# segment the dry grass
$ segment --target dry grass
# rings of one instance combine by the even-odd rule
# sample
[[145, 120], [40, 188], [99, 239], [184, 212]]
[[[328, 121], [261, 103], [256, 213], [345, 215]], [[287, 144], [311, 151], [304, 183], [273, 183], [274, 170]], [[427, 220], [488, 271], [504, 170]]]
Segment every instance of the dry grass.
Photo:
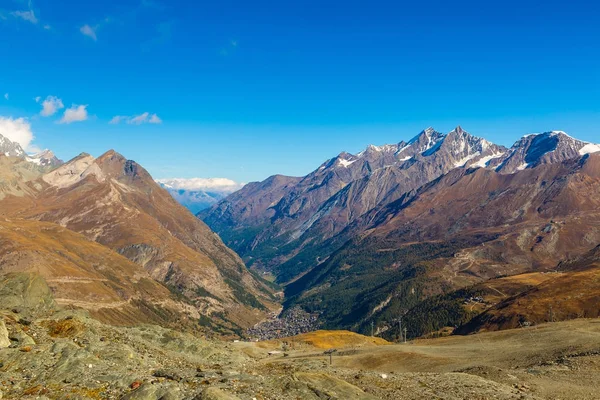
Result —
[[308, 346], [319, 349], [342, 348], [389, 345], [390, 343], [381, 338], [364, 336], [353, 332], [341, 330], [339, 331], [330, 331], [320, 330], [282, 339], [263, 342], [257, 344], [261, 347], [266, 348], [272, 347], [275, 345], [280, 345], [284, 342], [288, 343], [291, 347]]
[[54, 337], [69, 338], [75, 337], [79, 335], [84, 332], [85, 328], [84, 324], [74, 319], [65, 319], [58, 321], [45, 321], [42, 325], [46, 327], [50, 336]]

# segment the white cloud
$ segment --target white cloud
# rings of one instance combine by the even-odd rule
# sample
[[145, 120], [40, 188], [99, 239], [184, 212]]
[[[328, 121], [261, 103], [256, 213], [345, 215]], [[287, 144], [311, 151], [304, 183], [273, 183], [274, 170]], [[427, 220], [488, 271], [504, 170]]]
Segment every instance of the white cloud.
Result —
[[43, 27], [43, 29], [47, 30], [51, 30], [52, 28], [49, 24], [45, 24]]
[[63, 116], [59, 123], [64, 124], [69, 124], [75, 122], [84, 121], [88, 119], [87, 105], [77, 105], [73, 104], [72, 107], [66, 110], [65, 111]]
[[89, 37], [95, 41], [97, 41], [97, 37], [96, 33], [97, 27], [91, 27], [90, 25], [86, 24], [80, 28], [80, 32], [84, 35]]
[[118, 124], [122, 122], [126, 122], [127, 124], [138, 125], [147, 123], [154, 124], [160, 124], [164, 121], [156, 114], [151, 114], [148, 112], [141, 113], [143, 114], [132, 116], [124, 116], [118, 115], [113, 117], [109, 122], [109, 124]]
[[161, 124], [162, 122], [162, 120], [156, 115], [158, 114], [152, 114], [148, 122], [152, 124]]
[[40, 96], [36, 96], [38, 97], [34, 97], [36, 98], [34, 99], [36, 103], [39, 103], [41, 99], [41, 97]]
[[4, 117], [0, 116], [0, 135], [5, 137], [14, 142], [17, 142], [25, 151], [32, 151], [36, 148], [30, 144], [34, 138], [29, 121], [24, 118], [13, 119], [12, 117]]
[[170, 189], [194, 191], [211, 191], [221, 193], [231, 193], [242, 188], [245, 184], [239, 183], [227, 178], [191, 178], [187, 179], [183, 178], [172, 178], [170, 179], [158, 179], [157, 182]]
[[[54, 115], [60, 109], [64, 108], [64, 105], [61, 99], [55, 96], [48, 96], [42, 103], [42, 110], [39, 114], [46, 117]], [[41, 99], [40, 97], [36, 97], [35, 101], [39, 103]]]
[[135, 116], [131, 117], [127, 122], [130, 124], [140, 125], [141, 124], [148, 122], [149, 117], [149, 113], [147, 112], [143, 112], [145, 113]]
[[9, 93], [5, 93], [4, 96], [5, 99], [8, 100], [9, 100]]
[[118, 124], [122, 121], [124, 121], [128, 119], [130, 117], [124, 116], [114, 116], [109, 122], [109, 124]]
[[33, 10], [30, 10], [26, 11], [16, 11], [11, 13], [11, 14], [16, 17], [32, 23], [37, 25], [38, 21], [38, 20]]

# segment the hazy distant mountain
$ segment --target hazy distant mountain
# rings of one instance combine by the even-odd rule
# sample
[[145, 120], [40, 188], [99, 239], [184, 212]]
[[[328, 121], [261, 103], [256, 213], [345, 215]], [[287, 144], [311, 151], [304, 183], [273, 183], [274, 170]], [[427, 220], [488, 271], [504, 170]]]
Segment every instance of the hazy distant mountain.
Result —
[[164, 188], [181, 204], [187, 208], [195, 215], [199, 212], [212, 206], [230, 194], [242, 188], [244, 185], [229, 179], [223, 178], [193, 178], [189, 179], [179, 178], [171, 179], [160, 179], [156, 181]]

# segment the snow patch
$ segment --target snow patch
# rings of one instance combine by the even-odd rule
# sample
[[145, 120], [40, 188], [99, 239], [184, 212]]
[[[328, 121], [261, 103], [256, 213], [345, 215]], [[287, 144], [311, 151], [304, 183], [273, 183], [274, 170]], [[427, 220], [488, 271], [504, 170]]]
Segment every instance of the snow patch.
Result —
[[26, 161], [37, 165], [41, 165], [41, 161], [43, 161], [39, 158], [36, 158], [26, 157]]
[[351, 161], [343, 159], [340, 158], [339, 161], [340, 165], [344, 167], [345, 168], [347, 168], [352, 164], [358, 160], [351, 160]]
[[506, 153], [496, 153], [491, 155], [483, 157], [479, 160], [471, 165], [470, 167], [473, 168], [485, 168], [491, 160], [496, 159], [501, 157]]
[[517, 171], [521, 171], [525, 169], [529, 166], [529, 163], [523, 163], [516, 168]]
[[399, 149], [396, 153], [396, 155], [399, 155], [400, 154], [405, 150], [411, 147], [410, 143], [409, 145], [407, 145]]
[[454, 168], [463, 167], [472, 159], [478, 157], [480, 154], [480, 152], [476, 152], [472, 154], [465, 157], [458, 161], [454, 164]]
[[586, 145], [579, 150], [579, 154], [582, 155], [590, 154], [593, 153], [600, 152], [600, 146], [599, 144], [587, 143]]

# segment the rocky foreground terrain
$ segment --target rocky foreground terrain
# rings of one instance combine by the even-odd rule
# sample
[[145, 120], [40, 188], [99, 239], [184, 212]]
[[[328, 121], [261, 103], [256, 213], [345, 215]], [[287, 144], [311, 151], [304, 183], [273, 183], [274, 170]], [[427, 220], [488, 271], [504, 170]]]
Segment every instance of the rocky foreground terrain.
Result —
[[[64, 310], [33, 319], [20, 309], [2, 311], [0, 321], [0, 394], [6, 399], [260, 399], [595, 399], [600, 388], [600, 320], [577, 320], [507, 331], [394, 344], [344, 331], [328, 332], [324, 331], [268, 342], [231, 342], [212, 340], [151, 325], [130, 328], [109, 326], [92, 319], [82, 310]], [[324, 349], [335, 348], [331, 366]]]

